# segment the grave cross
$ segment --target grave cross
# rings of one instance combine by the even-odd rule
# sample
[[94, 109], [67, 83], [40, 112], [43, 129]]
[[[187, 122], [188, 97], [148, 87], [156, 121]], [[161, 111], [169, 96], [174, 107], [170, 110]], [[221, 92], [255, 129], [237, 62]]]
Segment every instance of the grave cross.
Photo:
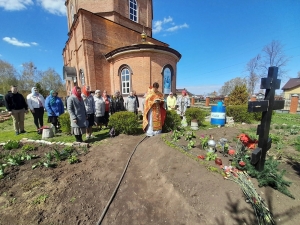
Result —
[[248, 112], [262, 112], [262, 117], [260, 125], [258, 125], [257, 130], [257, 135], [259, 135], [258, 146], [252, 153], [251, 164], [255, 165], [256, 170], [261, 171], [264, 169], [265, 160], [267, 151], [271, 148], [272, 139], [269, 136], [270, 125], [272, 116], [272, 110], [280, 109], [284, 108], [284, 100], [274, 100], [275, 96], [275, 90], [280, 88], [280, 84], [281, 80], [277, 79], [278, 71], [278, 67], [269, 67], [268, 74], [267, 78], [261, 78], [261, 84], [260, 89], [266, 89], [265, 94], [265, 99], [261, 101], [254, 101], [248, 103]]

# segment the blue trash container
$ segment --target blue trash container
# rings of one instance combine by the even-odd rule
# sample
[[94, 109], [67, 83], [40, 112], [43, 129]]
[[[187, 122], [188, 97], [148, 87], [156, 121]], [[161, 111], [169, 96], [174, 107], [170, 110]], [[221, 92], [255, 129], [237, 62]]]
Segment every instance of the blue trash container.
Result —
[[219, 101], [216, 106], [212, 106], [211, 109], [211, 124], [214, 125], [218, 125], [223, 126], [225, 125], [226, 117], [226, 108], [221, 101]]

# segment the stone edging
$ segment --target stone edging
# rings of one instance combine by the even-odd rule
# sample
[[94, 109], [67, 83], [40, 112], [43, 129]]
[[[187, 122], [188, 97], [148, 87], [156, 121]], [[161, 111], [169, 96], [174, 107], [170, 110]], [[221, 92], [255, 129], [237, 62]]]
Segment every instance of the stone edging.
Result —
[[[69, 146], [78, 147], [90, 147], [89, 143], [75, 142], [71, 143], [67, 142], [53, 142], [42, 140], [35, 140], [26, 138], [22, 138], [19, 142], [24, 143], [22, 144], [27, 143], [34, 143], [38, 144], [53, 145]], [[0, 143], [0, 146], [2, 146], [7, 143]]]

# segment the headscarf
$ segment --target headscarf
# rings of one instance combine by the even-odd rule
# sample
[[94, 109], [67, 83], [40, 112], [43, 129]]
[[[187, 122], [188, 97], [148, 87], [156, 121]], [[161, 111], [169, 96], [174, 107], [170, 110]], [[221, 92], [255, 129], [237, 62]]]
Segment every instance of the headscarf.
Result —
[[182, 92], [182, 96], [186, 96], [187, 93], [186, 90], [183, 90]]
[[50, 93], [50, 105], [53, 105], [55, 102], [55, 96], [53, 96], [53, 93], [55, 93], [54, 90], [51, 90]]
[[72, 94], [76, 96], [78, 99], [79, 100], [81, 101], [82, 100], [81, 93], [80, 95], [77, 91], [77, 88], [80, 88], [78, 86], [74, 86], [72, 90]]
[[90, 91], [87, 91], [86, 86], [83, 86], [82, 91], [83, 94], [87, 97], [90, 95]]
[[31, 92], [33, 96], [38, 96], [40, 94], [34, 90], [38, 88], [34, 87], [32, 87]]

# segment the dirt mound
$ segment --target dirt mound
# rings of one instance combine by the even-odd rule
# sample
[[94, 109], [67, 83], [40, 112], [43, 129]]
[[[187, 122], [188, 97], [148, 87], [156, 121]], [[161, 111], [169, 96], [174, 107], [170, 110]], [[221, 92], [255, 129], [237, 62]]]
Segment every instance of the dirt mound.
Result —
[[[256, 224], [256, 219], [250, 204], [246, 203], [243, 195], [238, 185], [231, 181], [224, 180], [221, 175], [211, 172], [194, 160], [165, 144], [159, 136], [145, 139], [138, 147], [129, 165], [128, 169], [117, 193], [102, 223], [103, 225], [122, 224], [134, 225], [141, 224], [167, 224], [171, 225], [178, 224], [237, 225], [246, 224], [251, 225]], [[83, 225], [96, 224], [100, 217], [117, 184], [129, 157], [135, 146], [145, 136], [132, 136], [120, 135], [120, 136], [103, 140], [100, 145], [92, 147], [87, 155], [80, 157], [82, 163], [76, 164], [61, 163], [56, 169], [38, 168], [32, 171], [30, 163], [19, 167], [15, 167], [10, 174], [0, 181], [0, 202], [1, 214], [0, 225], [23, 224], [59, 224], [70, 225], [79, 224]], [[291, 166], [285, 165], [288, 170], [287, 176], [293, 183], [290, 190], [295, 196], [296, 201], [270, 188], [259, 188], [258, 191], [267, 202], [278, 224], [292, 225], [297, 224], [300, 219], [299, 211], [300, 207], [300, 184], [299, 177]]]

